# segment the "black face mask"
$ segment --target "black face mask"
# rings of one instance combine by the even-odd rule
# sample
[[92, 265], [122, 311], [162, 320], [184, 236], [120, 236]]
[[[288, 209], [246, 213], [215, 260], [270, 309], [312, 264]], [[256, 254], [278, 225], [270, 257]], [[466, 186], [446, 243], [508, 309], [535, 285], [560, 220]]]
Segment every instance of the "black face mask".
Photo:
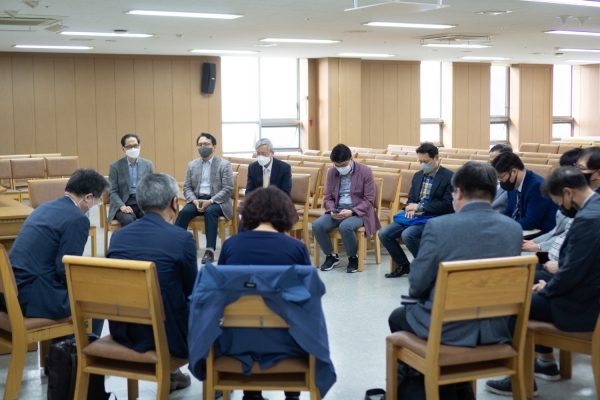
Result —
[[583, 173], [584, 176], [589, 186], [591, 179], [591, 175], [592, 177], [593, 173]]
[[567, 210], [564, 206], [564, 204], [559, 207], [559, 210], [565, 217], [570, 218], [575, 218], [579, 210], [578, 209], [578, 205], [577, 207], [576, 203], [571, 200], [571, 208]]
[[516, 179], [517, 181], [516, 177], [514, 182], [512, 182], [510, 181], [512, 173], [512, 170], [507, 180], [507, 181], [504, 182], [500, 181], [500, 186], [503, 190], [507, 191], [511, 191], [515, 190], [516, 184]]

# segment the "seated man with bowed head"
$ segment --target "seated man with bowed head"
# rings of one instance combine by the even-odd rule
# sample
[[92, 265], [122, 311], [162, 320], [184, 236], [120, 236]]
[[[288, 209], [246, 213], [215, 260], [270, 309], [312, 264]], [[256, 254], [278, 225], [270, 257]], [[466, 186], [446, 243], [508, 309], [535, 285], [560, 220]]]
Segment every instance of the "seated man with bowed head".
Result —
[[500, 154], [492, 161], [492, 165], [497, 172], [500, 183], [500, 187], [508, 192], [508, 199], [506, 208], [504, 214], [510, 217], [521, 225], [523, 230], [528, 230], [539, 229], [544, 233], [553, 229], [556, 223], [555, 218], [557, 207], [551, 200], [543, 197], [539, 188], [545, 179], [532, 171], [526, 169], [519, 156], [511, 152], [505, 152]]
[[[404, 210], [408, 219], [416, 216], [435, 217], [453, 212], [452, 205], [452, 189], [451, 180], [453, 172], [441, 165], [438, 148], [430, 142], [424, 142], [415, 150], [422, 170], [414, 174], [406, 206]], [[408, 225], [392, 222], [378, 232], [380, 241], [388, 251], [396, 265], [394, 272], [385, 274], [385, 278], [396, 278], [410, 273], [411, 267], [407, 257], [397, 240], [400, 237], [414, 258], [418, 255], [420, 242], [426, 223]]]
[[590, 187], [600, 195], [600, 147], [592, 147], [584, 150], [581, 155], [575, 166], [582, 172]]
[[[188, 296], [191, 294], [198, 270], [196, 248], [192, 234], [171, 224], [177, 210], [179, 188], [174, 178], [165, 174], [148, 174], [139, 183], [137, 190], [137, 202], [146, 214], [141, 220], [114, 232], [107, 254], [107, 258], [130, 260], [151, 261], [155, 263], [165, 314], [165, 329], [170, 356], [184, 359], [188, 359], [188, 345], [187, 340], [189, 312]], [[154, 349], [154, 335], [151, 326], [145, 325], [109, 321], [110, 332], [115, 341], [138, 352], [144, 352]], [[178, 370], [171, 373], [171, 391], [190, 386], [190, 377]]]
[[358, 271], [358, 240], [354, 230], [364, 226], [367, 238], [376, 232], [382, 227], [375, 213], [374, 204], [376, 193], [376, 188], [371, 168], [353, 161], [350, 149], [345, 144], [338, 144], [331, 151], [330, 158], [334, 165], [328, 172], [324, 198], [325, 214], [313, 222], [313, 233], [323, 252], [327, 257], [321, 267], [321, 271], [328, 271], [340, 263], [338, 255], [333, 253], [333, 247], [328, 233], [335, 228], [339, 229], [348, 257], [347, 273], [354, 273]]
[[[504, 189], [503, 190], [498, 183], [497, 189], [496, 196], [492, 204], [493, 209], [499, 212], [503, 212], [505, 211], [508, 198], [507, 193]], [[507, 144], [497, 144], [492, 147], [489, 152], [489, 160], [490, 164], [501, 152], [512, 152], [512, 147]]]
[[[501, 257], [519, 256], [521, 252], [522, 230], [519, 224], [494, 211], [491, 205], [496, 193], [497, 175], [493, 168], [487, 164], [475, 162], [468, 162], [455, 172], [452, 178], [454, 213], [430, 219], [425, 226], [418, 255], [412, 263], [409, 277], [409, 296], [419, 300], [416, 304], [402, 306], [393, 311], [389, 318], [389, 325], [392, 332], [405, 331], [412, 333], [423, 339], [428, 339], [439, 262]], [[512, 340], [505, 318], [482, 319], [443, 323], [441, 344], [470, 347], [488, 344], [506, 343]], [[447, 234], [450, 232], [459, 232], [464, 234]]]
[[[24, 317], [59, 319], [70, 317], [71, 312], [66, 281], [66, 273], [62, 259], [64, 255], [82, 256], [88, 238], [90, 226], [89, 216], [100, 206], [102, 194], [108, 187], [108, 181], [94, 169], [77, 169], [66, 184], [64, 196], [42, 204], [33, 211], [25, 221], [10, 251], [9, 255], [18, 289], [18, 298]], [[93, 332], [99, 335], [102, 330], [103, 320], [93, 321]], [[6, 309], [5, 303], [1, 306]]]
[[[560, 251], [559, 260], [560, 267], [548, 281], [541, 280], [534, 284], [529, 319], [552, 323], [560, 330], [568, 332], [593, 332], [600, 313], [600, 195], [592, 190], [581, 172], [572, 167], [560, 167], [549, 176], [541, 187], [544, 196], [549, 196], [554, 203], [559, 206], [561, 212], [573, 220]], [[539, 354], [534, 367], [535, 374], [547, 380], [560, 380], [560, 374], [555, 361], [552, 348], [537, 345], [535, 351]], [[486, 381], [486, 389], [494, 393], [512, 396], [510, 379]]]
[[187, 203], [178, 215], [175, 225], [187, 230], [190, 220], [203, 214], [204, 218], [206, 237], [206, 251], [201, 261], [203, 265], [208, 261], [213, 262], [218, 230], [218, 218], [223, 216], [228, 220], [233, 219], [233, 208], [232, 197], [234, 185], [233, 178], [233, 173], [230, 162], [215, 155], [217, 140], [212, 135], [202, 132], [196, 141], [200, 158], [192, 161], [188, 165], [183, 190]]

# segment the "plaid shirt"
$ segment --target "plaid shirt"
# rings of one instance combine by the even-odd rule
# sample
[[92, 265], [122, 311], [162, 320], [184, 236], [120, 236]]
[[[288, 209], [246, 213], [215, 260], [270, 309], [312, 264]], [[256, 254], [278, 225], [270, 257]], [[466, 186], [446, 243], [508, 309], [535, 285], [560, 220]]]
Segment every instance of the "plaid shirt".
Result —
[[435, 175], [437, 174], [437, 170], [432, 173], [430, 176], [424, 175], [421, 188], [418, 205], [417, 212], [422, 212], [424, 205], [428, 203], [432, 186], [434, 181]]
[[567, 234], [572, 224], [573, 220], [567, 222], [564, 232], [563, 231], [560, 235], [556, 237], [549, 251], [548, 256], [549, 260], [558, 261], [559, 257], [560, 250], [563, 244]]

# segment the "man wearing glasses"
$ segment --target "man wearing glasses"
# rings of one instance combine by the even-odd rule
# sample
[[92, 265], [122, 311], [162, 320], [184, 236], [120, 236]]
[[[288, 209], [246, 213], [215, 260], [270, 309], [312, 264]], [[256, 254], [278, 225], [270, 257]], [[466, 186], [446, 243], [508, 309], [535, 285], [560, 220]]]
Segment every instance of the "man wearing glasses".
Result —
[[187, 203], [185, 207], [180, 212], [175, 224], [187, 230], [190, 220], [203, 214], [204, 218], [207, 246], [202, 261], [202, 265], [208, 261], [213, 262], [218, 229], [218, 218], [223, 216], [229, 221], [233, 216], [232, 196], [234, 184], [233, 179], [233, 174], [230, 162], [215, 155], [217, 144], [216, 138], [209, 133], [201, 133], [196, 142], [200, 158], [192, 161], [188, 164], [183, 190]]
[[110, 165], [109, 174], [110, 190], [109, 188], [110, 207], [107, 219], [108, 225], [116, 218], [123, 227], [133, 222], [137, 219], [143, 217], [144, 213], [138, 205], [136, 197], [136, 189], [137, 185], [147, 174], [154, 173], [153, 165], [151, 161], [139, 157], [140, 153], [140, 140], [137, 135], [129, 133], [123, 136], [121, 140], [122, 150], [126, 156], [114, 162]]

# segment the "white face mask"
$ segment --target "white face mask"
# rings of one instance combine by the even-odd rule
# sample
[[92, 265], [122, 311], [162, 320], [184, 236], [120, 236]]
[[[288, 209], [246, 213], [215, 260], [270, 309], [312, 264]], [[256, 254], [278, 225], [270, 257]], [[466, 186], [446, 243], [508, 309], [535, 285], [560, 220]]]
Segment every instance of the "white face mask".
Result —
[[342, 175], [344, 176], [348, 174], [351, 170], [351, 166], [350, 164], [344, 167], [336, 167], [337, 171]]
[[260, 165], [264, 167], [265, 166], [271, 161], [271, 157], [261, 156], [257, 156], [257, 161]]
[[99, 208], [100, 204], [101, 203], [95, 204], [93, 204], [92, 207], [89, 207], [88, 203], [83, 198], [79, 201], [78, 206], [83, 200], [84, 202], [88, 208], [88, 211], [85, 212], [86, 217], [91, 218]]
[[133, 148], [131, 149], [127, 149], [126, 152], [127, 157], [131, 158], [136, 159], [139, 157], [140, 152], [140, 148]]

